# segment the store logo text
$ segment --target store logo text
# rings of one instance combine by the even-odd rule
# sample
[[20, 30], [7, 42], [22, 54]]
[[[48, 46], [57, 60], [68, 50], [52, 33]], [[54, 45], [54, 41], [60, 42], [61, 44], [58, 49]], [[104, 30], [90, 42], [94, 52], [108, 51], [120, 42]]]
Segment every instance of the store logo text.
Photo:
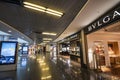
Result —
[[94, 23], [88, 27], [88, 31], [91, 31], [97, 28], [102, 26], [102, 25], [107, 23], [111, 21], [112, 19], [113, 21], [116, 17], [120, 17], [120, 12], [116, 11], [114, 11], [112, 15], [113, 16], [108, 15], [103, 18], [102, 18], [101, 22], [100, 20]]

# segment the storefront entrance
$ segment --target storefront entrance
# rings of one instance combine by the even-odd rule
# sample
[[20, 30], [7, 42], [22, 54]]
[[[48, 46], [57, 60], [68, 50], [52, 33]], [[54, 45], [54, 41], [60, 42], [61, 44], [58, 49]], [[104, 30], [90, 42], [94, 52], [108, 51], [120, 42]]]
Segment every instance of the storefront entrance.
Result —
[[80, 33], [79, 32], [77, 33], [72, 35], [66, 38], [59, 42], [59, 52], [60, 56], [64, 57], [65, 58], [70, 59], [72, 63], [75, 63], [80, 65], [81, 67], [81, 55], [82, 51], [81, 53], [82, 50], [79, 49], [81, 49], [80, 44]]
[[111, 72], [116, 69], [119, 69], [120, 71], [120, 21], [114, 24], [101, 29], [97, 31], [87, 35], [88, 52], [89, 65], [91, 69], [95, 69], [100, 70], [104, 72]]

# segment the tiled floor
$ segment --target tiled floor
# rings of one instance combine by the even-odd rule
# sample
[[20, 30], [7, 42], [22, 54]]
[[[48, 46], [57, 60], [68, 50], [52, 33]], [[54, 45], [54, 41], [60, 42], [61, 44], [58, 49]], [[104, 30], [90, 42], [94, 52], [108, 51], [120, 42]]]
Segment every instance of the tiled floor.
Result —
[[0, 72], [0, 80], [120, 80], [120, 79], [115, 79], [115, 77], [108, 75], [104, 74], [100, 74], [90, 71], [83, 69], [79, 68], [81, 67], [77, 65], [77, 66], [72, 63], [71, 62], [68, 58], [67, 60], [62, 58], [63, 57], [52, 57], [52, 58], [48, 55], [44, 56], [46, 55], [36, 55], [38, 56], [32, 55], [27, 56], [29, 57], [24, 56], [24, 57], [22, 56], [18, 58], [18, 62], [17, 69], [16, 71], [10, 71]]

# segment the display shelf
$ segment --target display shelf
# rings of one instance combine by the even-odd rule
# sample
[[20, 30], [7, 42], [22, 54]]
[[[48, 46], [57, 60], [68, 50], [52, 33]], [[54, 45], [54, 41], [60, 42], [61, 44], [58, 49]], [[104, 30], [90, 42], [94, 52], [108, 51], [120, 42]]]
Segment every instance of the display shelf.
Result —
[[70, 55], [79, 56], [80, 56], [80, 52], [78, 51], [72, 51], [71, 50]]
[[77, 62], [80, 62], [80, 56], [75, 55], [71, 54], [70, 55], [70, 59]]

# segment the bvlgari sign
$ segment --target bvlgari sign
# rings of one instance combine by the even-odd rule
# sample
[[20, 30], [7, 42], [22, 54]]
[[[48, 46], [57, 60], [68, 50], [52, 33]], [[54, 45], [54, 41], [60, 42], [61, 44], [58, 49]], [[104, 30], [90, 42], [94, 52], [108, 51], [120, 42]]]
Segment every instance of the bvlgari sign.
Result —
[[84, 29], [86, 34], [87, 34], [101, 28], [107, 25], [120, 19], [120, 5], [119, 7], [112, 11], [106, 15], [97, 20]]

